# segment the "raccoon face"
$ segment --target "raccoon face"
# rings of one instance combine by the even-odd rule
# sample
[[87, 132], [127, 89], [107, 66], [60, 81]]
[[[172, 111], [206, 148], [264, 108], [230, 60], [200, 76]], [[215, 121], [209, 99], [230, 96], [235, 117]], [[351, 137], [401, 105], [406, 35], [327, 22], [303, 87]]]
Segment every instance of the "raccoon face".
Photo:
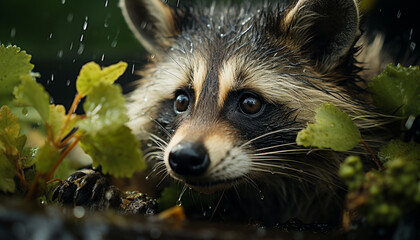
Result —
[[355, 70], [352, 64], [354, 50], [353, 46], [359, 34], [359, 14], [356, 0], [298, 0], [287, 6], [283, 1], [273, 5], [266, 3], [255, 7], [250, 4], [236, 7], [230, 5], [206, 8], [202, 6], [173, 8], [159, 0], [122, 0], [121, 5], [127, 21], [138, 39], [153, 56], [153, 62], [142, 73], [143, 77], [137, 89], [130, 95], [129, 112], [131, 116], [130, 126], [141, 139], [151, 138], [156, 144], [155, 151], [145, 155], [163, 161], [159, 164], [174, 178], [201, 192], [210, 192], [231, 187], [243, 182], [251, 182], [266, 174], [275, 174], [287, 178], [297, 178], [301, 175], [311, 176], [324, 174], [319, 166], [311, 166], [305, 159], [307, 150], [298, 148], [294, 143], [297, 132], [313, 115], [313, 110], [323, 102], [332, 102], [347, 109], [354, 105], [345, 87], [348, 82], [353, 80]]

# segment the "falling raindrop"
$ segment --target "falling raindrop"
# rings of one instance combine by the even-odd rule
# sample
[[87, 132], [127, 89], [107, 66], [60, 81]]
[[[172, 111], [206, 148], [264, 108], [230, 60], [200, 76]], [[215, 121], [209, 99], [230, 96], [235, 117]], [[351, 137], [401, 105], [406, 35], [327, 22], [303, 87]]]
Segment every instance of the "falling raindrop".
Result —
[[61, 3], [64, 5], [66, 1], [67, 0], [61, 0]]
[[111, 47], [114, 48], [117, 46], [118, 42], [118, 40], [113, 40], [111, 44]]
[[83, 42], [84, 38], [84, 34], [81, 34], [80, 40], [78, 41]]
[[63, 50], [59, 50], [57, 53], [57, 57], [60, 58], [64, 57], [63, 56], [63, 52], [64, 54]]
[[67, 16], [67, 21], [68, 23], [72, 22], [74, 17], [73, 13], [69, 13]]
[[401, 17], [401, 10], [398, 10], [397, 15], [397, 19], [400, 19]]
[[83, 27], [82, 28], [84, 32], [87, 28], [88, 26], [88, 18], [89, 17], [85, 16], [85, 20], [83, 24]]
[[85, 47], [83, 43], [80, 43], [79, 48], [77, 52], [78, 56], [79, 55], [83, 54]]
[[51, 76], [51, 82], [55, 81], [54, 80], [54, 73], [52, 73]]
[[411, 42], [410, 45], [410, 50], [413, 51], [414, 51], [416, 47], [416, 43], [415, 42]]
[[108, 5], [109, 1], [107, 0], [105, 2], [105, 6], [104, 4], [105, 8], [109, 6]]
[[103, 62], [105, 58], [105, 54], [102, 54], [101, 57], [101, 61]]
[[131, 74], [133, 75], [135, 71], [135, 64], [132, 65]]
[[50, 33], [48, 39], [48, 40], [52, 39], [53, 35], [53, 33]]
[[69, 48], [71, 51], [73, 48], [74, 43], [72, 41]]
[[67, 79], [66, 84], [67, 87], [70, 86], [71, 82], [72, 81], [68, 80]]
[[10, 33], [10, 37], [13, 38], [16, 36], [16, 28], [12, 28]]

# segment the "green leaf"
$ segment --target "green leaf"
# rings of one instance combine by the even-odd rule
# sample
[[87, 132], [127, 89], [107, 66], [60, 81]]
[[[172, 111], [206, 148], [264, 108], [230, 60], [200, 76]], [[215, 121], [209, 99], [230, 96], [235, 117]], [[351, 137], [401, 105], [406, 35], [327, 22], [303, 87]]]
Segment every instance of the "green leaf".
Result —
[[[51, 128], [52, 129], [54, 138], [57, 138], [61, 132], [64, 126], [67, 119], [65, 107], [61, 105], [50, 105], [49, 108], [49, 120], [47, 123]], [[63, 137], [65, 136], [75, 127], [76, 123], [80, 118], [80, 117], [74, 114], [71, 117], [69, 122], [63, 132]]]
[[18, 47], [14, 46], [10, 46], [6, 47], [2, 44], [0, 47], [0, 105], [5, 104], [9, 102], [13, 99], [13, 89], [20, 83], [22, 74], [23, 75], [29, 74], [32, 70], [34, 66], [30, 62], [31, 56], [27, 54]]
[[4, 154], [0, 152], [0, 191], [7, 192], [14, 192], [16, 187], [15, 186], [14, 178], [16, 174], [16, 170], [15, 167], [7, 158]]
[[92, 157], [94, 167], [102, 166], [102, 171], [106, 174], [111, 174], [117, 177], [130, 177], [137, 171], [139, 171], [145, 168], [145, 164], [142, 158], [142, 152], [141, 154], [139, 143], [129, 128], [125, 126], [121, 126], [121, 127], [112, 131], [103, 132], [99, 132], [94, 135], [88, 134], [82, 136], [80, 143], [80, 145], [84, 151]]
[[122, 94], [121, 86], [117, 85], [110, 85], [102, 83], [93, 87], [84, 104], [84, 107], [87, 117], [78, 124], [79, 128], [87, 133], [94, 135], [99, 132], [103, 132], [114, 131], [124, 125], [129, 119], [127, 115], [127, 110], [125, 104], [125, 100]]
[[383, 72], [369, 83], [369, 91], [373, 93], [374, 104], [378, 107], [382, 109], [384, 113], [407, 117], [411, 115], [415, 116], [420, 115], [420, 70], [418, 66], [414, 67], [411, 66], [407, 68], [400, 65], [394, 66], [390, 63]]
[[16, 155], [18, 152], [17, 146], [16, 139], [18, 136], [20, 130], [20, 126], [18, 122], [18, 118], [11, 113], [9, 107], [7, 106], [3, 106], [0, 110], [0, 150], [8, 155]]
[[49, 95], [44, 89], [42, 85], [36, 82], [31, 75], [27, 74], [27, 75], [22, 76], [22, 83], [14, 89], [14, 94], [16, 99], [16, 103], [21, 106], [31, 106], [35, 108], [45, 122], [48, 122], [49, 118]]
[[58, 160], [60, 156], [60, 151], [49, 143], [47, 140], [46, 143], [39, 150], [38, 154], [35, 159], [36, 163], [37, 169], [40, 173], [47, 173], [51, 170], [54, 165]]
[[395, 140], [392, 140], [387, 144], [383, 146], [378, 154], [378, 156], [382, 163], [386, 164], [391, 160], [398, 159], [402, 159], [405, 161], [419, 161], [420, 163], [420, 144], [418, 144], [414, 142], [402, 142], [404, 141], [393, 139]]
[[321, 107], [315, 110], [316, 112], [314, 119], [314, 124], [308, 123], [306, 129], [301, 130], [298, 134], [296, 141], [298, 145], [302, 145], [306, 147], [330, 148], [336, 151], [347, 151], [355, 147], [361, 141], [361, 135], [357, 127], [348, 115], [340, 110], [332, 104], [323, 103]]
[[89, 62], [83, 66], [76, 81], [76, 86], [77, 90], [80, 95], [85, 96], [89, 94], [94, 86], [100, 83], [104, 83], [110, 85], [114, 83], [125, 71], [127, 67], [127, 63], [123, 62], [120, 62], [116, 64], [106, 67], [102, 69], [99, 65], [93, 62]]
[[39, 153], [39, 147], [25, 147], [22, 151], [21, 155], [22, 163], [22, 168], [25, 169], [31, 167], [35, 164], [36, 160], [36, 157]]

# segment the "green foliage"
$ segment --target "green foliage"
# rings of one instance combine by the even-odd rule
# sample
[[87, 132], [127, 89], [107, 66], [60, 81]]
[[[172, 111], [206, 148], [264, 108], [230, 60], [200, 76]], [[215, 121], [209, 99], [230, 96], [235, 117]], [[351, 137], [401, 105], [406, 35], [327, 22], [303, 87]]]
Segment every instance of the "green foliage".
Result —
[[[420, 210], [420, 145], [413, 142], [407, 143], [397, 140], [393, 140], [383, 147], [379, 153], [386, 169], [382, 171], [376, 170], [372, 170], [365, 174], [361, 169], [362, 164], [360, 160], [346, 160], [340, 168], [340, 175], [345, 180], [351, 191], [350, 194], [353, 204], [359, 202], [363, 202], [359, 208], [362, 214], [366, 216], [368, 221], [374, 224], [392, 224], [402, 217], [404, 213]], [[344, 174], [351, 171], [354, 174]]]
[[372, 81], [369, 85], [369, 89], [373, 94], [375, 105], [384, 111], [384, 113], [407, 117], [411, 115], [415, 116], [420, 115], [420, 69], [418, 66], [414, 67], [411, 66], [407, 68], [400, 65], [394, 66], [391, 64], [386, 67], [385, 71], [372, 80]]
[[125, 126], [120, 126], [122, 127], [112, 130], [104, 131], [100, 131], [95, 134], [85, 134], [81, 139], [80, 144], [83, 150], [91, 156], [93, 160], [93, 166], [96, 167], [100, 165], [104, 174], [111, 174], [118, 177], [128, 177], [132, 176], [134, 172], [141, 170], [145, 168], [145, 164], [142, 160], [142, 155], [139, 143], [129, 128]]
[[296, 141], [298, 145], [309, 146], [321, 148], [330, 148], [337, 151], [346, 151], [355, 147], [361, 141], [361, 136], [357, 127], [347, 114], [341, 111], [331, 103], [324, 103], [321, 107], [315, 110], [316, 112], [314, 119], [314, 124], [307, 124], [307, 128], [300, 131], [298, 134]]
[[77, 90], [80, 95], [85, 96], [89, 94], [94, 86], [98, 85], [99, 83], [112, 84], [124, 73], [127, 67], [127, 63], [123, 62], [118, 63], [102, 69], [99, 65], [93, 62], [91, 62], [84, 65], [81, 70], [79, 75], [76, 81], [76, 86]]
[[92, 92], [87, 97], [83, 106], [86, 113], [87, 118], [79, 122], [78, 125], [83, 131], [90, 135], [95, 135], [98, 133], [103, 133], [112, 132], [124, 125], [128, 121], [127, 110], [125, 104], [125, 100], [122, 94], [121, 87], [117, 85], [111, 85], [103, 83], [100, 83], [92, 88]]
[[14, 192], [15, 190], [15, 184], [14, 180], [15, 174], [15, 168], [14, 166], [4, 153], [0, 153], [0, 191], [7, 192]]
[[[112, 84], [125, 72], [127, 64], [123, 62], [103, 68], [92, 62], [85, 65], [82, 69], [77, 81], [76, 85], [79, 92], [74, 101], [72, 108], [67, 113], [63, 105], [49, 105], [49, 95], [35, 79], [35, 74], [31, 73], [33, 65], [29, 63], [30, 56], [16, 47], [5, 48], [0, 46], [0, 74], [3, 74], [0, 80], [7, 86], [6, 90], [2, 88], [1, 94], [10, 98], [7, 102], [12, 103], [11, 95], [15, 97], [14, 102], [19, 106], [29, 107], [38, 113], [47, 132], [45, 144], [39, 148], [33, 148], [25, 147], [26, 135], [19, 135], [21, 120], [12, 114], [8, 106], [3, 106], [0, 111], [0, 191], [7, 192], [16, 192], [28, 194], [27, 198], [38, 198], [37, 193], [43, 190], [53, 189], [45, 184], [55, 177], [64, 178], [69, 172], [69, 164], [63, 161], [71, 150], [79, 143], [93, 159], [93, 166], [102, 166], [103, 171], [117, 176], [129, 177], [136, 171], [143, 169], [145, 165], [142, 159], [139, 143], [129, 128], [125, 126], [128, 120], [127, 111], [121, 88]], [[86, 97], [85, 108], [86, 115], [80, 116], [73, 113], [83, 96]], [[36, 167], [32, 168], [35, 163]]]
[[14, 46], [10, 46], [6, 47], [2, 44], [0, 47], [0, 106], [10, 102], [13, 98], [12, 94], [14, 87], [18, 85], [21, 80], [21, 76], [29, 74], [32, 70], [34, 66], [30, 62], [31, 56], [27, 54], [18, 47]]
[[15, 103], [20, 106], [30, 106], [34, 108], [38, 112], [41, 117], [43, 121], [47, 122], [49, 119], [49, 95], [44, 89], [42, 85], [38, 83], [32, 78], [30, 74], [28, 74], [21, 76], [22, 83], [16, 87], [13, 92], [15, 97]]

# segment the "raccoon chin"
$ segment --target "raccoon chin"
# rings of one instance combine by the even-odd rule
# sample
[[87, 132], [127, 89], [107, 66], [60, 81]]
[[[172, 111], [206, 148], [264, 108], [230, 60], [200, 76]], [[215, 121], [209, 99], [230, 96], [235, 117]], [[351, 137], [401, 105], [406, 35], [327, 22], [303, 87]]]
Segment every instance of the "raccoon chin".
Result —
[[238, 177], [239, 178], [225, 179], [209, 179], [201, 177], [202, 178], [184, 178], [174, 175], [176, 174], [171, 174], [172, 177], [177, 180], [185, 184], [192, 189], [198, 192], [206, 194], [210, 194], [214, 193], [218, 191], [223, 191], [231, 188], [241, 183], [242, 182], [242, 178]]

